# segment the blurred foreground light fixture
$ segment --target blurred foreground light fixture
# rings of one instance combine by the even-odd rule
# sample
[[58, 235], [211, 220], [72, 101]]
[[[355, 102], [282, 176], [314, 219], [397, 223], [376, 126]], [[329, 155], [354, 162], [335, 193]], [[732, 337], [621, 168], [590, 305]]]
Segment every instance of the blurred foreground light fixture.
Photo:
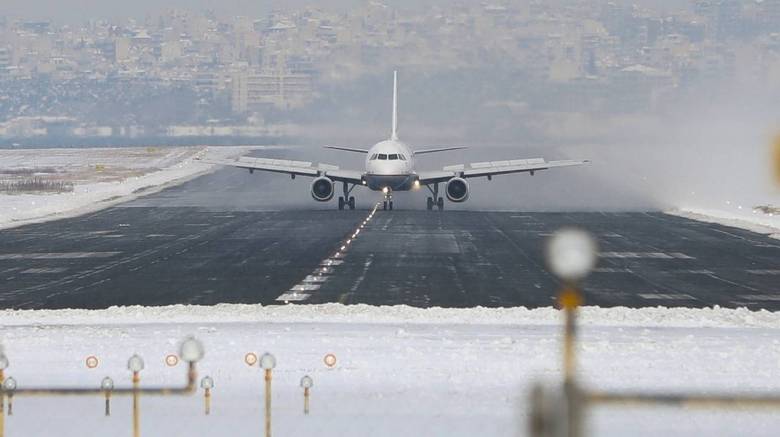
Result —
[[578, 282], [585, 278], [595, 266], [598, 258], [598, 246], [595, 240], [588, 232], [573, 228], [567, 228], [555, 232], [552, 237], [548, 240], [546, 250], [546, 258], [548, 266], [552, 272], [563, 281], [570, 284]]
[[179, 354], [182, 360], [189, 363], [194, 363], [202, 360], [205, 354], [204, 348], [201, 342], [190, 336], [183, 341], [180, 346], [180, 350]]
[[313, 379], [308, 375], [306, 375], [301, 378], [300, 385], [304, 390], [304, 414], [309, 415], [309, 406], [310, 390], [313, 385]]

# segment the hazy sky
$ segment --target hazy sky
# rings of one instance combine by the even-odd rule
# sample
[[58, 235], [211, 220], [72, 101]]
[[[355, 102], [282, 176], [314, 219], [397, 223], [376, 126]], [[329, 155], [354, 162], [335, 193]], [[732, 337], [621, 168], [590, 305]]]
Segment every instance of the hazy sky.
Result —
[[[333, 8], [345, 10], [368, 2], [357, 0], [163, 0], [13, 0], [1, 0], [0, 16], [23, 17], [33, 19], [52, 19], [56, 21], [79, 22], [86, 19], [103, 18], [135, 17], [140, 18], [147, 14], [173, 8], [196, 10], [212, 9], [219, 13], [252, 16], [259, 16], [273, 9], [297, 9], [309, 5], [328, 9]], [[688, 4], [689, 0], [617, 0], [618, 3], [623, 2], [642, 4], [656, 8], [677, 8]], [[405, 7], [424, 7], [431, 4], [447, 4], [448, 0], [392, 0], [384, 3]], [[605, 2], [601, 0], [593, 0], [596, 5]]]

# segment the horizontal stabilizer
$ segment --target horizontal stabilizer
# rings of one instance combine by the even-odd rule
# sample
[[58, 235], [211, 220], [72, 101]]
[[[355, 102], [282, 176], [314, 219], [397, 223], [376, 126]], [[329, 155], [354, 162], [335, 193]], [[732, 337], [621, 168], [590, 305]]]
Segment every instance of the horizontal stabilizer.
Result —
[[451, 146], [449, 147], [433, 148], [429, 149], [425, 149], [414, 151], [414, 154], [417, 155], [427, 154], [441, 152], [449, 151], [466, 149], [468, 147], [462, 146]]
[[327, 149], [345, 151], [357, 153], [361, 153], [365, 154], [368, 153], [368, 150], [364, 149], [346, 147], [336, 146], [326, 146], [322, 146]]

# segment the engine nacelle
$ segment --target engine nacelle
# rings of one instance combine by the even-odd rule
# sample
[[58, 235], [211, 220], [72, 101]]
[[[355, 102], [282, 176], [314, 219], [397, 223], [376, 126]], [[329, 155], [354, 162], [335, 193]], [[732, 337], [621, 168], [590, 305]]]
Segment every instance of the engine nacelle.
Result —
[[453, 178], [448, 181], [446, 185], [446, 195], [449, 200], [453, 202], [459, 203], [467, 200], [469, 196], [469, 186], [466, 180], [462, 178]]
[[330, 201], [333, 197], [335, 192], [335, 188], [334, 184], [332, 180], [328, 178], [323, 176], [315, 179], [312, 183], [311, 188], [311, 194], [314, 199], [318, 201], [323, 202]]

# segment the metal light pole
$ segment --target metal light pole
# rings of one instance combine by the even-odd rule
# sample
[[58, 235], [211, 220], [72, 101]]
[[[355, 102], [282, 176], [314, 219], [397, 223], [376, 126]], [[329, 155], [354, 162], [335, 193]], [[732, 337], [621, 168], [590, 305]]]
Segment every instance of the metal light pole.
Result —
[[140, 437], [140, 410], [139, 399], [140, 395], [139, 391], [140, 385], [140, 371], [144, 369], [144, 363], [142, 358], [136, 354], [131, 357], [128, 361], [127, 367], [132, 372], [133, 400], [133, 410], [132, 414], [133, 434], [134, 437]]
[[214, 386], [214, 380], [209, 376], [205, 376], [201, 381], [200, 385], [204, 390], [204, 402], [205, 408], [204, 412], [206, 416], [210, 414], [211, 390]]
[[304, 414], [309, 415], [309, 404], [310, 390], [313, 385], [313, 379], [307, 375], [301, 378], [300, 385], [304, 390]]
[[105, 377], [101, 382], [101, 388], [104, 392], [105, 400], [105, 416], [110, 416], [110, 403], [111, 393], [114, 388], [114, 384], [113, 379], [109, 377]]
[[580, 282], [589, 274], [596, 265], [598, 249], [596, 242], [590, 234], [578, 229], [563, 229], [556, 232], [547, 243], [546, 252], [548, 268], [563, 282], [563, 288], [560, 292], [558, 302], [564, 312], [565, 320], [563, 342], [563, 356], [564, 390], [567, 418], [566, 434], [570, 437], [581, 437], [583, 430], [582, 399], [581, 391], [576, 381], [576, 326], [577, 310], [582, 302], [582, 295], [579, 286]]
[[271, 390], [272, 372], [276, 365], [276, 359], [272, 354], [265, 352], [260, 358], [260, 367], [264, 370], [265, 378], [265, 437], [271, 437]]

